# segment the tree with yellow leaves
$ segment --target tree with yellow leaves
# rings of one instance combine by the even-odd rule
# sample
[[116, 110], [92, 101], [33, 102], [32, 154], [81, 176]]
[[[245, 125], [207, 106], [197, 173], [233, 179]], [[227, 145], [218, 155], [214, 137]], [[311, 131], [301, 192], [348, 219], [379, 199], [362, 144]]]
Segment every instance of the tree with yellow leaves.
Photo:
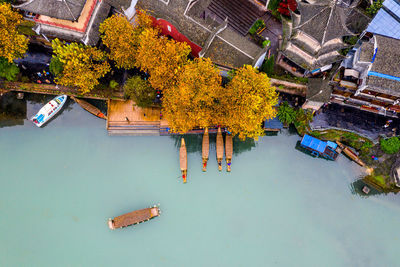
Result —
[[165, 90], [162, 104], [164, 117], [167, 119], [169, 126], [173, 132], [186, 132], [196, 127], [205, 128], [217, 124], [218, 120], [216, 113], [219, 108], [219, 97], [223, 89], [221, 85], [221, 77], [218, 70], [212, 63], [210, 59], [199, 58], [189, 62], [183, 68], [178, 78], [176, 86], [173, 86]]
[[52, 43], [53, 51], [54, 53], [53, 58], [59, 61], [62, 65], [61, 71], [55, 80], [57, 84], [68, 86], [74, 86], [79, 87], [82, 93], [90, 92], [94, 87], [99, 84], [99, 79], [107, 74], [110, 70], [110, 66], [107, 60], [106, 53], [94, 47], [86, 46], [81, 44], [73, 43], [67, 45], [56, 38]]
[[152, 28], [145, 28], [139, 37], [139, 45], [136, 56], [136, 66], [142, 70], [148, 72], [150, 75], [149, 81], [153, 88], [161, 90], [168, 89], [175, 86], [178, 77], [183, 67], [187, 62], [187, 58], [191, 50], [190, 46], [183, 42], [177, 42], [173, 40], [169, 40], [167, 37], [159, 36], [159, 30]]
[[28, 47], [28, 39], [23, 35], [18, 33], [17, 28], [22, 22], [22, 17], [19, 13], [15, 12], [11, 9], [11, 5], [7, 3], [1, 3], [0, 6], [0, 57], [6, 58], [9, 63], [12, 63], [14, 59], [22, 57], [26, 51]]
[[219, 116], [222, 120], [222, 125], [226, 126], [233, 135], [238, 135], [240, 139], [251, 138], [257, 139], [265, 133], [261, 126], [263, 121], [274, 118], [276, 114], [274, 107], [278, 102], [278, 97], [274, 87], [270, 86], [270, 81], [266, 74], [261, 73], [250, 65], [246, 65], [235, 71], [234, 76], [227, 86], [222, 92], [221, 99], [222, 108]]
[[114, 15], [105, 20], [100, 26], [99, 32], [101, 33], [102, 42], [110, 49], [109, 58], [115, 62], [117, 67], [120, 68], [130, 69], [134, 67], [137, 47], [138, 47], [138, 38], [144, 29], [152, 27], [152, 19], [143, 11], [137, 12], [136, 26], [134, 26], [129, 22], [125, 16], [119, 15]]

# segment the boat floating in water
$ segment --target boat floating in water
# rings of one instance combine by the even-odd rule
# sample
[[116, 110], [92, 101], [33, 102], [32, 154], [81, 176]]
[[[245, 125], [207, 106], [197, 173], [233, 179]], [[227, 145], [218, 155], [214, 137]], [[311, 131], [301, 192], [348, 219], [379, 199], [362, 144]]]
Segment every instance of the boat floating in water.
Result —
[[224, 146], [222, 134], [221, 129], [219, 126], [217, 133], [216, 142], [216, 152], [217, 156], [218, 170], [221, 171], [222, 169], [222, 163], [224, 151]]
[[182, 175], [183, 181], [185, 184], [187, 180], [187, 151], [186, 149], [185, 142], [184, 138], [181, 138], [180, 155], [180, 167]]
[[231, 165], [233, 150], [233, 142], [232, 135], [228, 133], [226, 133], [225, 140], [225, 155], [227, 166], [227, 171], [230, 172], [231, 170]]
[[206, 171], [207, 167], [207, 164], [209, 156], [209, 136], [208, 129], [207, 127], [204, 131], [202, 143], [202, 160], [203, 166], [202, 170], [205, 171]]
[[343, 153], [352, 160], [364, 168], [365, 164], [358, 156], [353, 150], [346, 146], [341, 143], [342, 142], [336, 141], [337, 145], [341, 148]]
[[113, 219], [110, 218], [108, 221], [108, 225], [110, 229], [114, 230], [114, 229], [126, 227], [131, 225], [138, 224], [142, 222], [147, 221], [151, 219], [160, 215], [160, 210], [158, 206], [154, 205], [155, 206], [139, 210], [124, 214]]
[[31, 120], [36, 126], [40, 127], [50, 120], [53, 116], [59, 112], [65, 103], [67, 99], [67, 95], [61, 95], [56, 97], [43, 106], [36, 115], [31, 118]]
[[107, 118], [98, 108], [93, 105], [82, 99], [77, 98], [73, 96], [71, 96], [72, 99], [84, 109], [91, 113], [92, 114], [98, 117], [103, 119], [107, 119]]
[[330, 160], [336, 160], [337, 157], [341, 150], [336, 143], [329, 141], [322, 141], [309, 135], [305, 134], [302, 139], [300, 143], [300, 147], [304, 149], [314, 157], [321, 157]]

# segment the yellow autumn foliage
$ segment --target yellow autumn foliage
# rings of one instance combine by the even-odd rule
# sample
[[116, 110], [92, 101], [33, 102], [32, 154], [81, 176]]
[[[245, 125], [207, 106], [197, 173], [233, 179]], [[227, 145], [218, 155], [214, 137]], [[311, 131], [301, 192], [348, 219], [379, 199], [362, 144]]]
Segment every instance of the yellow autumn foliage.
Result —
[[110, 49], [109, 58], [115, 62], [117, 67], [120, 68], [130, 69], [134, 67], [137, 47], [138, 47], [138, 38], [144, 29], [152, 27], [152, 21], [145, 11], [137, 12], [136, 25], [134, 26], [129, 22], [125, 16], [121, 15], [114, 15], [106, 19], [100, 26], [99, 31], [102, 35], [101, 36], [102, 42]]
[[56, 77], [55, 81], [58, 84], [66, 86], [74, 86], [80, 88], [81, 92], [84, 93], [90, 92], [94, 87], [99, 84], [99, 79], [107, 74], [110, 70], [110, 66], [107, 61], [106, 53], [94, 47], [86, 46], [81, 44], [73, 43], [67, 45], [56, 38], [52, 43], [53, 51], [53, 57], [57, 57], [63, 65], [63, 69], [60, 75]]
[[142, 70], [148, 72], [150, 75], [149, 81], [153, 88], [161, 90], [168, 89], [176, 85], [177, 79], [183, 67], [187, 62], [187, 58], [191, 50], [190, 46], [183, 42], [178, 42], [171, 40], [164, 36], [159, 36], [159, 30], [154, 28], [145, 28], [139, 37], [139, 44], [136, 56], [136, 67], [138, 67]]
[[219, 72], [208, 58], [197, 58], [193, 61], [189, 62], [183, 68], [178, 78], [176, 86], [173, 86], [165, 90], [162, 103], [164, 119], [166, 118], [172, 131], [184, 133], [196, 127], [205, 128], [217, 124], [218, 120], [216, 113], [219, 108], [218, 102], [222, 90], [221, 79]]
[[12, 63], [14, 59], [21, 58], [26, 51], [28, 47], [28, 39], [23, 35], [18, 33], [17, 28], [22, 22], [22, 17], [19, 13], [15, 12], [11, 9], [11, 5], [7, 3], [1, 3], [0, 6], [0, 57], [7, 58], [8, 62]]
[[278, 96], [273, 86], [271, 86], [270, 81], [266, 74], [260, 72], [256, 69], [249, 65], [246, 65], [235, 71], [235, 75], [221, 94], [221, 108], [219, 116], [222, 119], [221, 124], [228, 128], [234, 135], [238, 135], [240, 139], [251, 138], [258, 139], [258, 137], [264, 135], [264, 131], [261, 124], [267, 119], [273, 119], [276, 115], [276, 111], [274, 107], [278, 102]]

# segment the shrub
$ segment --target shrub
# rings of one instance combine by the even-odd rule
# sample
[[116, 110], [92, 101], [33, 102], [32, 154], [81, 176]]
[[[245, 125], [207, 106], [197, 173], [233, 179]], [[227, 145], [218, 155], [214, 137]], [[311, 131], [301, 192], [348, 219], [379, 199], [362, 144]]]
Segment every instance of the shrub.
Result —
[[15, 80], [17, 75], [19, 72], [19, 68], [13, 63], [9, 63], [7, 59], [3, 57], [0, 57], [0, 77], [7, 79], [9, 81], [13, 81]]
[[128, 79], [124, 87], [125, 95], [126, 98], [130, 98], [131, 99], [135, 102], [137, 106], [142, 107], [148, 107], [152, 105], [155, 99], [156, 95], [156, 90], [150, 86], [150, 85], [146, 80], [142, 80], [140, 76], [133, 76], [132, 78]]
[[109, 87], [112, 89], [114, 89], [119, 85], [118, 82], [114, 81], [116, 80], [111, 80], [109, 84]]
[[301, 109], [296, 110], [295, 113], [295, 119], [293, 122], [299, 134], [302, 135], [306, 133], [309, 129], [309, 123], [312, 121], [313, 117], [313, 113], [307, 110], [304, 110], [300, 108]]
[[360, 150], [364, 153], [367, 153], [372, 147], [373, 146], [371, 142], [367, 141], [362, 144], [364, 145], [362, 145]]
[[253, 35], [260, 29], [264, 27], [265, 27], [265, 23], [262, 19], [258, 19], [253, 25], [250, 29], [249, 32], [252, 36]]
[[388, 154], [393, 154], [397, 153], [400, 149], [400, 141], [398, 137], [393, 137], [385, 139], [380, 139], [380, 146], [382, 150], [383, 151]]
[[274, 67], [275, 59], [273, 54], [269, 59], [265, 60], [261, 67], [261, 71], [265, 73], [270, 77], [274, 72]]
[[383, 3], [384, 0], [378, 0], [376, 1], [370, 6], [366, 9], [367, 14], [371, 16], [374, 16], [380, 9], [381, 7], [382, 9]]
[[53, 56], [50, 63], [49, 68], [50, 71], [54, 76], [58, 76], [61, 72], [62, 73], [64, 66], [63, 68], [63, 63], [60, 61], [58, 57], [55, 57]]
[[296, 117], [296, 113], [294, 109], [285, 101], [278, 107], [278, 111], [277, 115], [280, 121], [285, 124], [289, 124], [293, 123]]
[[262, 43], [262, 47], [265, 48], [265, 47], [270, 46], [271, 43], [270, 40], [264, 40]]

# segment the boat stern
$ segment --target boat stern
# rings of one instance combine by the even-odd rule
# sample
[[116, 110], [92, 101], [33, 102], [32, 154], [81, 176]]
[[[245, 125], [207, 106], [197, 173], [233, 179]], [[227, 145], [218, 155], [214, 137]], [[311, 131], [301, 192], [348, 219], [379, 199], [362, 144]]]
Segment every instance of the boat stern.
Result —
[[108, 225], [111, 230], [115, 230], [115, 228], [113, 220], [110, 218], [108, 220]]

